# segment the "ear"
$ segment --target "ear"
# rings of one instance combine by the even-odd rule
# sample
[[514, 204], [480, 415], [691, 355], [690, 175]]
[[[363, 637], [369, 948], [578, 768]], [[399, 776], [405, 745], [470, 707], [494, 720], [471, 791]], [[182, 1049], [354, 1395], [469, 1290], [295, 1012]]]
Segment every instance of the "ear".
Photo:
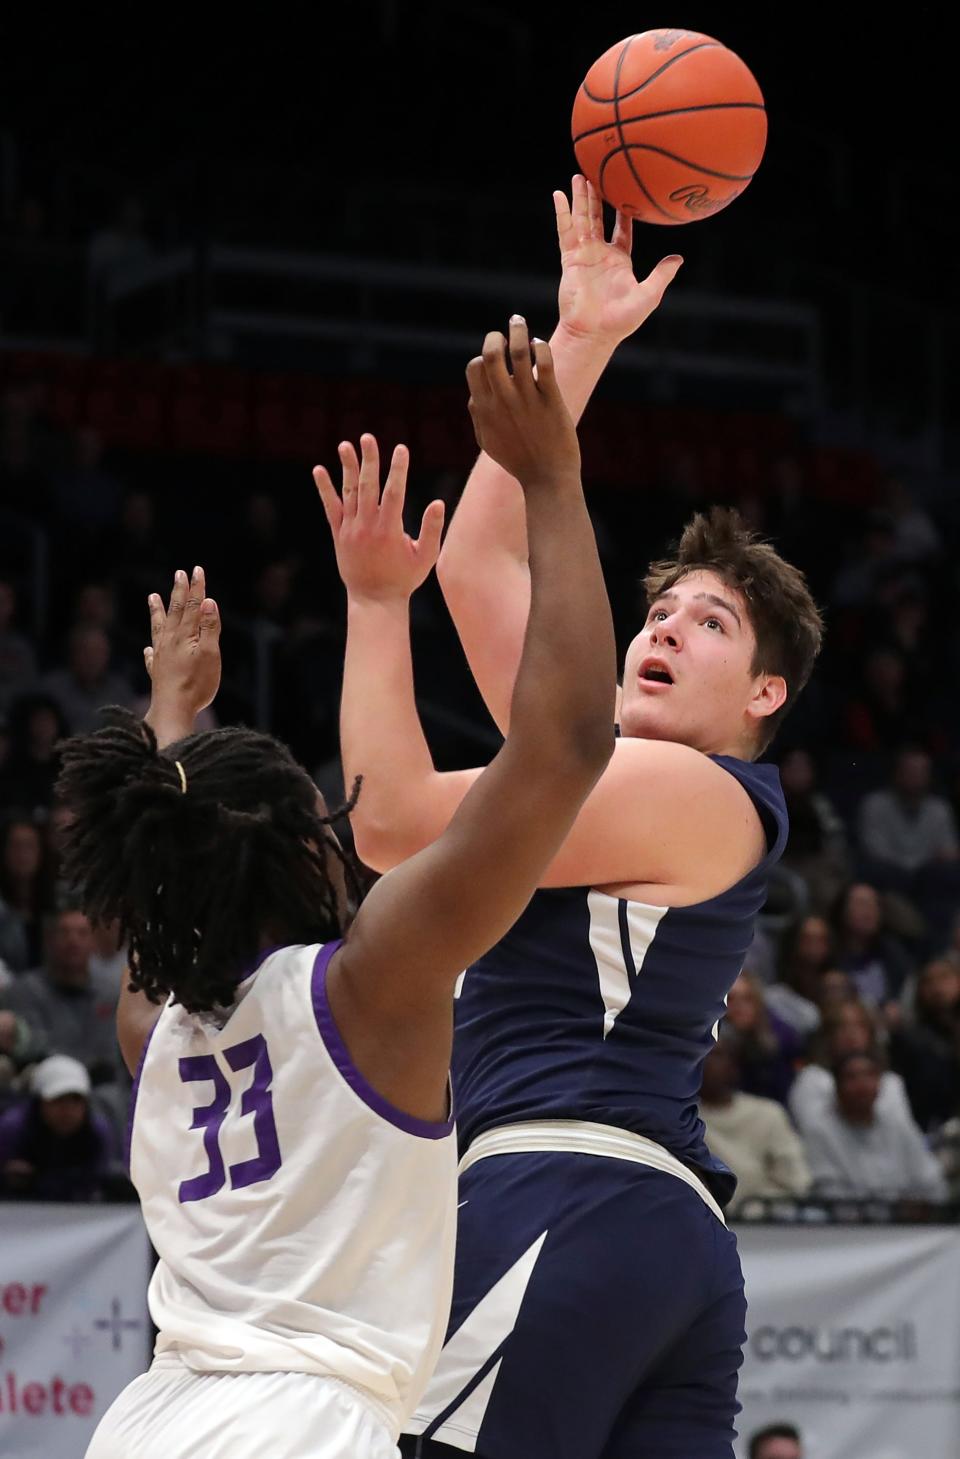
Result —
[[747, 714], [753, 721], [768, 717], [781, 708], [787, 700], [787, 688], [785, 680], [782, 676], [770, 675], [761, 675], [755, 683], [754, 693], [746, 708]]

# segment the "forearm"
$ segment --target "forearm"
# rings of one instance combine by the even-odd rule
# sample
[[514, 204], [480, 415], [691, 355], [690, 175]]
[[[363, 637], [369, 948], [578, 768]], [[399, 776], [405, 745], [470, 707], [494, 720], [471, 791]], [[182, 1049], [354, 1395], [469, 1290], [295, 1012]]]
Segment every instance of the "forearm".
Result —
[[[526, 564], [528, 555], [524, 501], [519, 483], [482, 451], [471, 473], [447, 533], [438, 564], [441, 583], [462, 573], [469, 579], [486, 572], [479, 559], [486, 552]], [[550, 340], [559, 391], [575, 423], [579, 421], [613, 353], [613, 345], [570, 332], [560, 323]]]
[[[438, 578], [476, 684], [493, 718], [503, 733], [509, 728], [511, 698], [519, 664], [530, 604], [527, 532], [523, 493], [517, 480], [482, 452], [471, 474], [450, 527], [437, 565]], [[613, 350], [567, 334], [560, 325], [552, 341], [556, 374], [563, 398], [575, 420], [579, 419]]]
[[340, 717], [341, 745], [345, 782], [348, 791], [358, 775], [364, 777], [359, 799], [351, 818], [360, 856], [374, 863], [386, 840], [406, 828], [406, 823], [419, 798], [436, 773], [416, 708], [409, 622], [409, 599], [387, 601], [348, 601], [348, 623]]
[[[531, 563], [532, 600], [525, 644], [511, 704], [511, 735], [530, 737], [541, 757], [555, 754], [561, 764], [580, 748], [589, 754], [605, 744], [607, 757], [612, 752], [616, 663], [612, 621], [592, 526], [583, 496], [578, 470], [536, 486], [526, 483], [526, 505]], [[598, 705], [607, 704], [606, 717], [598, 713]]]

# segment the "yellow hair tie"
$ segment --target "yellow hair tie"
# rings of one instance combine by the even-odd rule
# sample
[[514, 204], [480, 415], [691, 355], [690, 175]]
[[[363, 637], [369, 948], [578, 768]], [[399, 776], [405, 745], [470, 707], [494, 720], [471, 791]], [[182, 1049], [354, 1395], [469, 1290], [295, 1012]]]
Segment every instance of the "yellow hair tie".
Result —
[[181, 762], [177, 761], [174, 762], [179, 773], [183, 795], [186, 795], [187, 791], [187, 778]]

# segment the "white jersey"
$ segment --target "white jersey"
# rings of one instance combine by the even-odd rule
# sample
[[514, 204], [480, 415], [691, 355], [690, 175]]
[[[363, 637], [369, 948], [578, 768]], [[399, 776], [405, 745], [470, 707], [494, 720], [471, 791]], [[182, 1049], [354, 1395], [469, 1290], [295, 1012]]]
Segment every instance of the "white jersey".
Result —
[[222, 1019], [189, 1013], [171, 1001], [165, 1006], [144, 1052], [132, 1103], [130, 1165], [150, 1237], [160, 1258], [149, 1288], [150, 1311], [159, 1331], [156, 1352], [174, 1354], [197, 1372], [302, 1372], [333, 1376], [366, 1392], [397, 1429], [416, 1404], [428, 1380], [444, 1336], [450, 1305], [456, 1218], [456, 1152], [452, 1121], [435, 1125], [400, 1113], [375, 1092], [355, 1068], [332, 1017], [326, 993], [326, 967], [338, 943], [274, 950], [238, 987], [235, 1003]]

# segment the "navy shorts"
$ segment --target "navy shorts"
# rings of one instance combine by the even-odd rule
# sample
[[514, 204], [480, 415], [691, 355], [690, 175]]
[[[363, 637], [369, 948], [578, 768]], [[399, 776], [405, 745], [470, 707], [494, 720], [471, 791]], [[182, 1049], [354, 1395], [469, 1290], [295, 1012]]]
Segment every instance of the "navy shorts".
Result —
[[746, 1307], [736, 1239], [691, 1187], [674, 1175], [628, 1161], [593, 1155], [552, 1153], [494, 1155], [478, 1161], [461, 1176], [457, 1264], [451, 1318], [444, 1347], [431, 1382], [401, 1444], [402, 1454], [430, 1459], [466, 1450], [488, 1459], [732, 1459]]

